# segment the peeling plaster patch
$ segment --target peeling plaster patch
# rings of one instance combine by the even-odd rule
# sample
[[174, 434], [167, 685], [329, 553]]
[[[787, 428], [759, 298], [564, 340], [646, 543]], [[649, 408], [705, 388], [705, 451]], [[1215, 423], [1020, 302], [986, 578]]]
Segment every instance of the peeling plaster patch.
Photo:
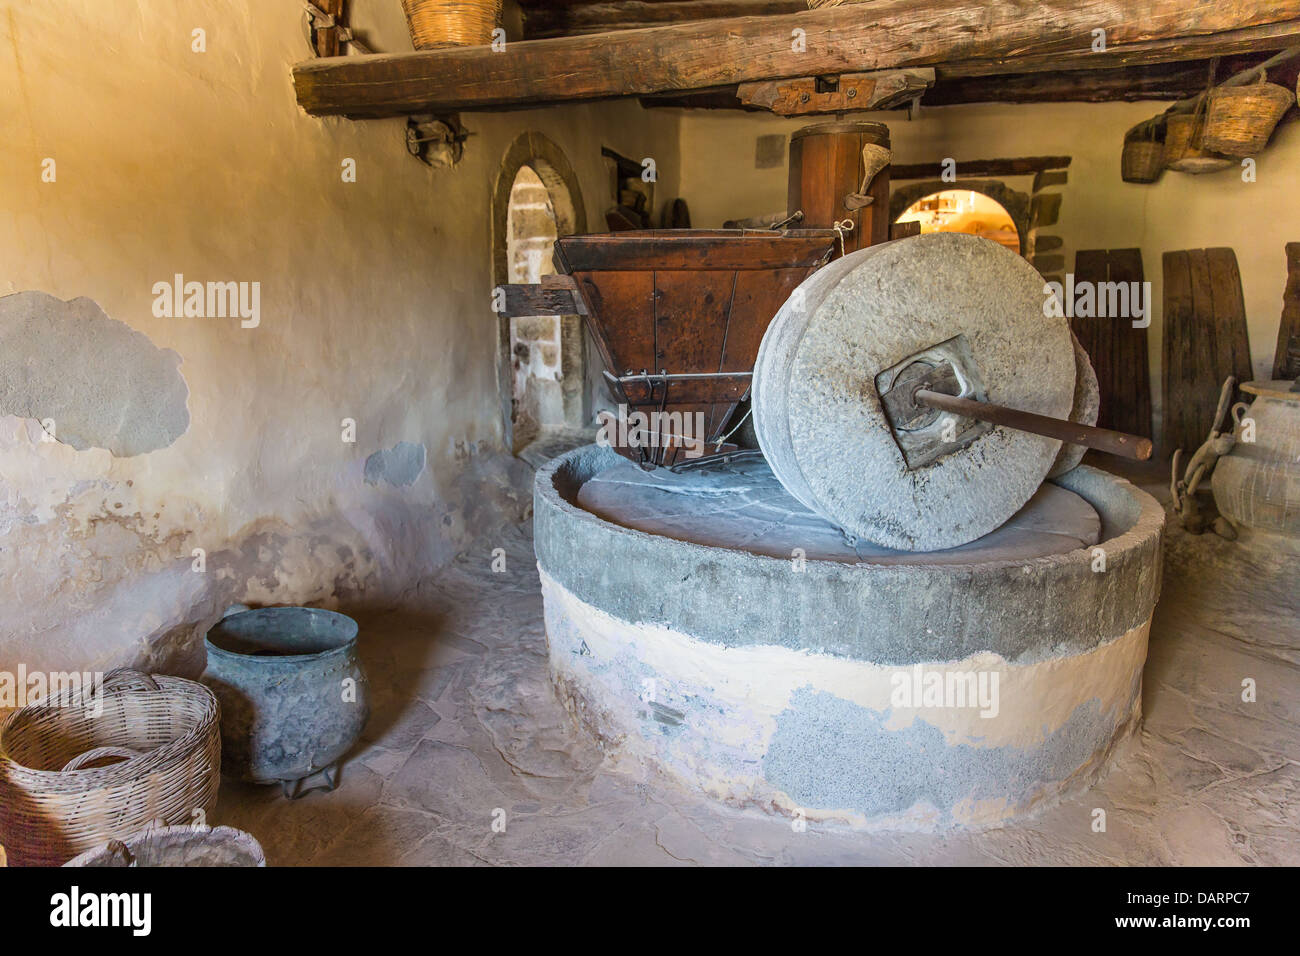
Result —
[[1023, 798], [1030, 783], [1063, 781], [1091, 761], [1099, 741], [1110, 741], [1116, 730], [1114, 718], [1102, 713], [1097, 699], [1086, 701], [1038, 747], [1022, 749], [1013, 746], [981, 747], [947, 743], [940, 729], [919, 718], [902, 730], [887, 729], [887, 716], [826, 692], [803, 687], [792, 696], [789, 708], [777, 717], [777, 728], [763, 762], [763, 775], [801, 806], [848, 809], [868, 817], [901, 814], [917, 806], [937, 807], [946, 815], [962, 803]]
[[0, 413], [41, 421], [53, 418], [56, 439], [79, 451], [97, 446], [120, 458], [138, 455], [169, 446], [189, 428], [188, 388], [179, 371], [180, 355], [169, 349], [159, 349], [143, 334], [106, 315], [95, 302], [83, 296], [66, 302], [37, 290], [0, 297]]
[[366, 459], [364, 470], [365, 482], [376, 486], [381, 480], [398, 487], [412, 485], [424, 470], [426, 462], [426, 450], [424, 445], [403, 441], [391, 448], [375, 452]]

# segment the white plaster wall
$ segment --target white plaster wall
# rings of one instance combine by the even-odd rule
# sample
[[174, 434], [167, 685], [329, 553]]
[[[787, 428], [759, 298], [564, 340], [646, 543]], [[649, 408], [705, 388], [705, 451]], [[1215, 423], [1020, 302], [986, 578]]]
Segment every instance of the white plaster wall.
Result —
[[[161, 347], [176, 350], [189, 391], [190, 428], [171, 446], [132, 459], [40, 441], [35, 423], [0, 416], [0, 669], [151, 663], [194, 652], [196, 634], [232, 599], [269, 603], [392, 600], [498, 520], [528, 508], [528, 476], [502, 452], [494, 317], [491, 312], [490, 196], [498, 164], [513, 138], [537, 128], [561, 146], [577, 171], [594, 227], [609, 201], [600, 145], [657, 159], [665, 195], [676, 195], [676, 117], [645, 113], [634, 101], [462, 118], [472, 134], [458, 168], [431, 170], [405, 153], [403, 120], [358, 122], [307, 117], [294, 102], [289, 68], [309, 55], [298, 3], [96, 0], [0, 0], [0, 263], [0, 295], [37, 288], [67, 300], [84, 295]], [[154, 317], [152, 285], [176, 273], [192, 279], [261, 282], [261, 325], [244, 330], [236, 319]], [[356, 0], [352, 22], [377, 51], [410, 49], [399, 0]], [[428, 465], [410, 486], [365, 483], [365, 458], [400, 441], [425, 445]], [[193, 29], [207, 30], [207, 52], [191, 51]], [[191, 571], [193, 548], [207, 550], [207, 571]], [[57, 162], [57, 182], [40, 181], [45, 157]], [[356, 443], [341, 441], [343, 418], [356, 420]], [[340, 163], [356, 160], [357, 182], [343, 183]], [[115, 360], [88, 353], [87, 364]]]
[[[1076, 250], [1139, 247], [1156, 306], [1149, 335], [1154, 406], [1159, 421], [1161, 354], [1162, 252], [1227, 245], [1235, 250], [1241, 273], [1256, 377], [1266, 377], [1271, 368], [1286, 279], [1285, 243], [1300, 240], [1300, 122], [1278, 128], [1269, 147], [1257, 157], [1257, 182], [1243, 183], [1240, 168], [1200, 176], [1168, 172], [1154, 185], [1127, 184], [1119, 176], [1123, 133], [1138, 122], [1165, 110], [1167, 103], [1153, 103], [976, 105], [923, 109], [918, 121], [908, 121], [905, 111], [855, 115], [889, 124], [896, 163], [1049, 155], [1072, 155], [1059, 223], [1042, 231], [1063, 237], [1066, 266], [1072, 272]], [[760, 134], [788, 133], [812, 122], [728, 111], [682, 110], [681, 190], [691, 209], [693, 226], [714, 228], [727, 219], [763, 214], [786, 207], [787, 168], [755, 169], [755, 140]]]

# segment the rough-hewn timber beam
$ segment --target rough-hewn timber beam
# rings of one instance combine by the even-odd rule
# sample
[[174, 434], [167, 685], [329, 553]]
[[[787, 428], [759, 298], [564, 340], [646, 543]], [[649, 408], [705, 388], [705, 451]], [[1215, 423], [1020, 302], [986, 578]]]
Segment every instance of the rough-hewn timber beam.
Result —
[[[1004, 75], [959, 77], [941, 80], [923, 94], [923, 106], [940, 106], [976, 103], [1092, 102], [1181, 100], [1205, 90], [1209, 60], [1203, 59], [1106, 70], [1076, 70]], [[640, 102], [647, 107], [663, 107], [755, 110], [759, 108], [743, 102], [738, 96], [738, 87], [719, 90], [643, 97]], [[1225, 76], [1258, 64], [1268, 54], [1257, 53], [1220, 60], [1220, 73]], [[1296, 68], [1291, 64], [1284, 64], [1270, 71], [1270, 78], [1282, 85], [1294, 85]]]
[[[965, 177], [978, 176], [999, 176], [1028, 175], [1047, 170], [1063, 169], [1069, 167], [1072, 156], [1047, 156], [984, 160], [957, 161], [955, 169], [958, 175]], [[936, 162], [919, 164], [893, 164], [890, 169], [891, 180], [939, 179], [944, 171], [943, 164]]]
[[[705, 88], [769, 79], [942, 64], [996, 64], [990, 72], [1025, 72], [1024, 63], [1092, 62], [1091, 57], [1117, 58], [1132, 53], [1134, 62], [1200, 57], [1214, 51], [1215, 33], [1261, 28], [1300, 37], [1300, 0], [1007, 0], [876, 0], [868, 9], [854, 3], [787, 15], [725, 19], [603, 34], [511, 43], [500, 53], [487, 46], [312, 60], [294, 67], [294, 82], [299, 104], [315, 115], [380, 116], [522, 105]], [[1096, 29], [1105, 29], [1106, 52], [1092, 53]], [[1238, 38], [1236, 42], [1259, 42], [1260, 37]]]
[[1109, 44], [1106, 50], [1044, 55], [1011, 56], [973, 59], [937, 65], [939, 76], [945, 78], [1086, 69], [1090, 70], [1131, 68], [1149, 64], [1166, 63], [1283, 49], [1300, 42], [1300, 20], [1289, 14], [1288, 18], [1265, 24], [1213, 33], [1141, 41], [1121, 46]]
[[522, 30], [526, 39], [535, 39], [642, 28], [661, 24], [747, 16], [766, 16], [806, 11], [808, 6], [807, 0], [599, 0], [589, 3], [525, 7]]
[[[1104, 70], [1069, 70], [1008, 75], [972, 76], [945, 79], [926, 93], [922, 101], [924, 106], [940, 106], [973, 103], [1092, 102], [1179, 100], [1205, 90], [1209, 60], [1202, 59], [1165, 64], [1145, 64], [1141, 66]], [[1266, 54], [1252, 54], [1245, 57], [1226, 58], [1220, 63], [1224, 74], [1247, 67], [1260, 60]]]

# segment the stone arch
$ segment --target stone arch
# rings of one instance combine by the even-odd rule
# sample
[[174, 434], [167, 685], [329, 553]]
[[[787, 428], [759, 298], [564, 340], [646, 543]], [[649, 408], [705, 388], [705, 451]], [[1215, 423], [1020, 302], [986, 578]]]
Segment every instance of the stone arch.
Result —
[[[526, 131], [518, 136], [508, 148], [498, 168], [492, 196], [492, 265], [494, 286], [511, 282], [511, 198], [522, 169], [530, 170], [545, 188], [554, 217], [554, 235], [562, 236], [586, 232], [586, 211], [576, 174], [560, 147], [538, 131]], [[565, 424], [581, 427], [586, 424], [589, 401], [586, 383], [588, 353], [581, 318], [575, 315], [559, 317], [559, 363]], [[506, 448], [515, 450], [516, 363], [512, 341], [512, 319], [498, 314], [497, 370]]]
[[1030, 255], [1028, 240], [1030, 229], [1030, 194], [1009, 188], [1004, 182], [996, 180], [961, 179], [953, 182], [934, 180], [911, 183], [897, 187], [890, 196], [890, 221], [895, 221], [914, 203], [932, 194], [952, 190], [969, 190], [981, 193], [996, 201], [1007, 211], [1015, 225], [1019, 239], [1021, 255]]

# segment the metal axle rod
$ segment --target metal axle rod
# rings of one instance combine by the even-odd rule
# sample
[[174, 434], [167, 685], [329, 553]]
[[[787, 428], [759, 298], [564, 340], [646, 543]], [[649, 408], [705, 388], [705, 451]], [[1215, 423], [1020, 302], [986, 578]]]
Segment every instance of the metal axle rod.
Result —
[[1041, 415], [987, 402], [964, 398], [920, 388], [912, 396], [916, 404], [939, 410], [1060, 440], [1140, 461], [1148, 460], [1152, 453], [1152, 441], [1144, 437]]

